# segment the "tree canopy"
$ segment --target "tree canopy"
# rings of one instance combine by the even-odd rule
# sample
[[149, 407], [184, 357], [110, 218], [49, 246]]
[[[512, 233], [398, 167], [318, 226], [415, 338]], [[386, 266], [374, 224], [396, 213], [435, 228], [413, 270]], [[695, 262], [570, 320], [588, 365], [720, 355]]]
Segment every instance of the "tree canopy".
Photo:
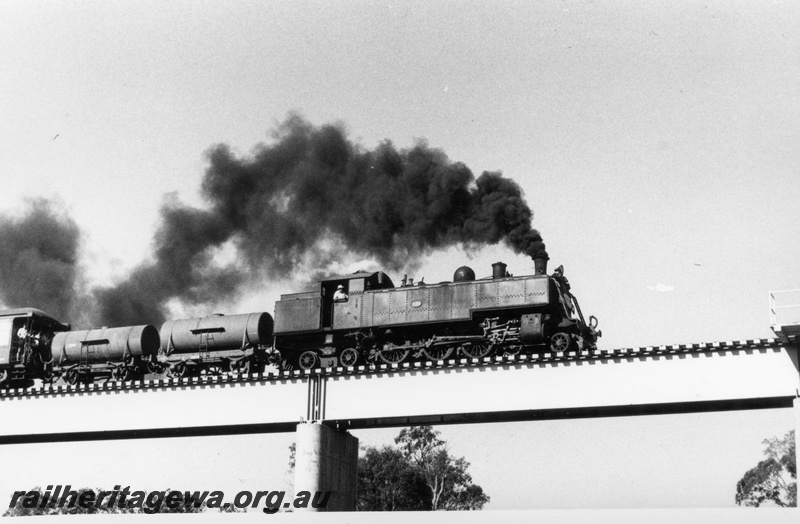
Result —
[[[463, 457], [457, 458], [450, 454], [446, 442], [440, 438], [440, 433], [429, 426], [416, 426], [403, 429], [395, 440], [398, 448], [389, 446], [363, 448], [364, 454], [358, 458], [357, 511], [414, 511], [437, 510], [480, 510], [490, 499], [479, 485], [474, 484], [468, 470], [469, 464]], [[296, 448], [293, 443], [290, 447], [289, 469], [294, 470]]]
[[417, 470], [424, 480], [431, 493], [431, 510], [479, 510], [490, 500], [481, 487], [472, 482], [472, 477], [467, 471], [469, 464], [463, 457], [455, 458], [450, 455], [446, 442], [439, 438], [440, 432], [434, 430], [429, 426], [414, 426], [401, 431], [395, 441], [406, 460]]
[[736, 504], [757, 507], [770, 502], [781, 507], [797, 507], [797, 469], [795, 447], [795, 431], [791, 430], [781, 440], [776, 437], [762, 441], [766, 446], [764, 453], [766, 458], [745, 473], [737, 484]]
[[357, 511], [398, 511], [431, 510], [432, 495], [421, 472], [405, 459], [401, 452], [388, 446], [380, 448], [368, 447], [364, 456], [359, 459], [358, 470], [358, 486]]

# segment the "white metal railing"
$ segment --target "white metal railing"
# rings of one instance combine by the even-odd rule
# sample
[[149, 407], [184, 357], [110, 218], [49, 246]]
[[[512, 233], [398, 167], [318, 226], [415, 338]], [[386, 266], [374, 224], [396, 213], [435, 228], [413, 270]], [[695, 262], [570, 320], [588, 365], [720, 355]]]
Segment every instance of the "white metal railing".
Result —
[[791, 290], [769, 291], [770, 311], [770, 323], [771, 327], [776, 333], [788, 331], [794, 333], [800, 331], [800, 289], [795, 289]]

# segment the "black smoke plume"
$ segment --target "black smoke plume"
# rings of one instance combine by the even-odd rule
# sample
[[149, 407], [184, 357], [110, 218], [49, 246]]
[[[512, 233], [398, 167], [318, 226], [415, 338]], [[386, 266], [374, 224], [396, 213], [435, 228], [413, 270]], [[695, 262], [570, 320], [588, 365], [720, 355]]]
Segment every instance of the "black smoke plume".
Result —
[[[296, 265], [312, 256], [320, 268], [338, 256], [374, 257], [384, 268], [398, 270], [434, 250], [458, 244], [473, 247], [505, 241], [514, 251], [532, 256], [547, 256], [540, 234], [531, 227], [532, 214], [517, 183], [496, 172], [483, 172], [477, 179], [463, 163], [450, 161], [441, 150], [430, 148], [423, 141], [410, 148], [398, 150], [388, 140], [370, 152], [350, 141], [341, 125], [312, 126], [300, 116], [292, 115], [274, 131], [271, 143], [259, 145], [250, 157], [239, 158], [225, 144], [212, 147], [208, 153], [209, 166], [202, 181], [202, 194], [209, 206], [205, 209], [189, 208], [174, 200], [162, 207], [162, 223], [155, 237], [153, 260], [136, 269], [129, 279], [115, 287], [97, 290], [100, 320], [107, 325], [162, 321], [168, 300], [176, 299], [189, 303], [210, 303], [232, 298], [245, 283], [292, 274]], [[222, 268], [214, 264], [214, 251], [232, 242], [238, 255], [238, 262]]]
[[[535, 256], [547, 256], [539, 233], [531, 227], [532, 214], [517, 183], [495, 172], [485, 172], [476, 180], [465, 164], [450, 162], [443, 152], [421, 143], [407, 150], [397, 150], [389, 141], [368, 152], [348, 140], [342, 126], [328, 125], [316, 128], [294, 114], [276, 129], [272, 143], [258, 146], [251, 158], [238, 158], [223, 144], [208, 151], [209, 165], [202, 183], [202, 194], [210, 206], [204, 210], [189, 208], [173, 200], [162, 208], [162, 224], [155, 237], [154, 260], [137, 268], [129, 278], [117, 286], [96, 291], [102, 324], [115, 325], [163, 320], [166, 303], [173, 298], [194, 304], [231, 299], [242, 284], [259, 278], [286, 275], [310, 253], [323, 253], [320, 242], [329, 241], [328, 258], [331, 244], [343, 247], [335, 253], [374, 257], [387, 268], [398, 269], [430, 251], [460, 243], [473, 247], [504, 241], [517, 252]], [[213, 249], [230, 241], [235, 244], [241, 263], [221, 268], [213, 264]], [[329, 260], [321, 257], [320, 266]]]
[[[540, 234], [531, 227], [532, 214], [517, 183], [496, 172], [485, 172], [476, 179], [464, 164], [450, 161], [444, 153], [421, 142], [409, 149], [397, 150], [388, 140], [370, 152], [349, 141], [341, 125], [314, 127], [298, 115], [292, 115], [274, 131], [271, 143], [258, 145], [251, 157], [239, 158], [224, 144], [208, 150], [209, 163], [201, 187], [208, 209], [187, 208], [174, 200], [162, 207], [162, 223], [155, 237], [154, 260], [136, 269], [129, 279], [114, 287], [96, 291], [102, 323], [111, 325], [162, 321], [166, 303], [173, 298], [193, 304], [231, 299], [244, 283], [289, 275], [299, 263], [313, 253], [320, 269], [338, 255], [372, 257], [389, 269], [399, 269], [431, 251], [461, 243], [472, 248], [504, 241], [517, 252], [535, 256], [547, 256]], [[213, 264], [213, 249], [221, 246], [232, 241], [240, 258], [237, 264], [220, 268]]]
[[57, 204], [47, 199], [28, 200], [23, 217], [0, 216], [0, 301], [7, 308], [33, 307], [44, 310], [63, 321], [77, 318], [77, 302], [76, 283], [79, 276], [78, 260], [81, 232], [73, 220], [55, 211]]

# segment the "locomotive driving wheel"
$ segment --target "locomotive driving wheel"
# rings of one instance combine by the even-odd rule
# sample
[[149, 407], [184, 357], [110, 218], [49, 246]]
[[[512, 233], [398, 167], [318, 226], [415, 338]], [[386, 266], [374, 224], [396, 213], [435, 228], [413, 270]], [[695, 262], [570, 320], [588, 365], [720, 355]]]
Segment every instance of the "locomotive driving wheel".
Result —
[[569, 334], [562, 332], [554, 334], [551, 338], [551, 348], [553, 351], [560, 352], [566, 351], [570, 346], [571, 340]]
[[463, 354], [470, 358], [482, 358], [488, 355], [492, 351], [493, 346], [489, 344], [475, 342], [477, 343], [467, 343], [461, 346], [460, 348]]
[[350, 347], [343, 349], [339, 356], [339, 362], [342, 366], [347, 367], [351, 367], [356, 365], [359, 359], [359, 355], [357, 350], [353, 348]]
[[317, 365], [319, 360], [315, 351], [307, 350], [300, 354], [297, 361], [300, 369], [307, 370], [313, 369]]
[[409, 349], [385, 349], [377, 354], [381, 361], [387, 364], [397, 364], [401, 363], [408, 357], [409, 353]]
[[428, 348], [423, 348], [423, 354], [430, 360], [437, 361], [441, 360], [445, 360], [451, 356], [454, 351], [454, 347], [450, 345], [451, 346], [436, 346]]

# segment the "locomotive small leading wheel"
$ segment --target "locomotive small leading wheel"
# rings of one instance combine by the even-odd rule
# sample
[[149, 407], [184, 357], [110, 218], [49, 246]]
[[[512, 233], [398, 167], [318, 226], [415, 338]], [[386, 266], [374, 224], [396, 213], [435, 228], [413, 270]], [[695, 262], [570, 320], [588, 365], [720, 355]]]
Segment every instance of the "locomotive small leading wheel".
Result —
[[357, 364], [359, 357], [358, 351], [353, 348], [345, 348], [341, 353], [339, 357], [339, 361], [342, 366], [349, 367], [355, 366]]
[[423, 349], [423, 353], [428, 359], [436, 361], [441, 360], [445, 360], [451, 356], [454, 350], [454, 346], [441, 346], [428, 348]]
[[0, 370], [0, 384], [1, 384], [7, 381], [9, 376], [8, 370], [2, 369], [4, 370]]
[[488, 344], [480, 343], [468, 343], [461, 346], [461, 350], [467, 357], [472, 358], [482, 358], [486, 356], [491, 352], [492, 346]]
[[571, 340], [569, 335], [562, 332], [554, 334], [551, 338], [551, 349], [558, 352], [561, 351], [566, 351], [570, 346]]
[[298, 365], [301, 369], [305, 370], [309, 370], [314, 368], [318, 364], [318, 359], [317, 355], [314, 351], [308, 350], [302, 353], [298, 358]]

